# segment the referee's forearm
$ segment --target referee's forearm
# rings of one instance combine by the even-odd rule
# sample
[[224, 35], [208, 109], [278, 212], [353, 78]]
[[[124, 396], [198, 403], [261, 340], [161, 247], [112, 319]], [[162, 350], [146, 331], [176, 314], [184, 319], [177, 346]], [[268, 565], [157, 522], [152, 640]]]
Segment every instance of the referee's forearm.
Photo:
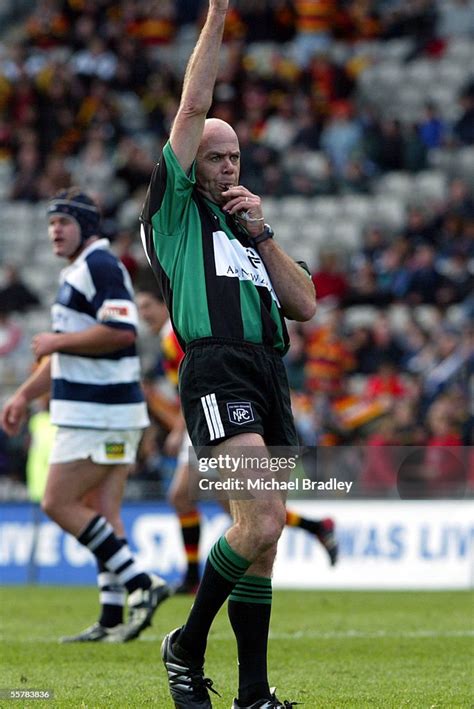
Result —
[[303, 322], [309, 320], [316, 314], [316, 295], [314, 285], [312, 281], [301, 267], [291, 259], [275, 241], [269, 239], [259, 245], [259, 253], [271, 278], [272, 284], [280, 302], [284, 315], [289, 319]]

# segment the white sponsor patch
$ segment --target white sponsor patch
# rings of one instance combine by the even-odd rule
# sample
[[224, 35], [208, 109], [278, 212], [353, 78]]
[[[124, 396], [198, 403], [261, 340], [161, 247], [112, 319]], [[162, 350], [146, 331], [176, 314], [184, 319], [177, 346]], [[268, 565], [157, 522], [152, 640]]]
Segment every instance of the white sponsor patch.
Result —
[[216, 266], [216, 276], [234, 277], [244, 281], [251, 281], [257, 286], [266, 288], [270, 293], [273, 299], [279, 307], [280, 304], [272, 285], [270, 277], [261, 258], [255, 249], [249, 247], [245, 247], [236, 239], [229, 239], [225, 232], [221, 231], [217, 231], [213, 233], [214, 254]]
[[97, 319], [101, 322], [113, 321], [130, 324], [130, 323], [135, 324], [136, 320], [135, 306], [130, 300], [105, 300], [97, 313]]

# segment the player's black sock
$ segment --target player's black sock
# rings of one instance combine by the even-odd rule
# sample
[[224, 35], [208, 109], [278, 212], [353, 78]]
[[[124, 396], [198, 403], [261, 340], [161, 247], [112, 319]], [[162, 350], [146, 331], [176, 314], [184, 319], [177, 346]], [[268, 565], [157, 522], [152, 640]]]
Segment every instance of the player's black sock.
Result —
[[239, 555], [231, 548], [224, 536], [217, 541], [211, 550], [207, 560], [202, 580], [188, 619], [178, 638], [176, 650], [179, 657], [180, 648], [196, 661], [203, 662], [207, 641], [208, 633], [214, 618], [237, 582], [243, 575], [251, 563]]
[[112, 527], [103, 516], [97, 515], [77, 537], [78, 541], [85, 546], [95, 555], [98, 560], [102, 561], [107, 570], [112, 572], [117, 576], [119, 583], [124, 585], [129, 593], [139, 588], [149, 589], [151, 585], [151, 580], [148, 574], [140, 571], [136, 566], [134, 558], [127, 544], [117, 538]]
[[286, 515], [286, 520], [285, 525], [293, 527], [298, 527], [312, 534], [318, 534], [322, 529], [322, 523], [318, 520], [312, 520], [302, 517], [295, 512], [287, 510]]
[[237, 640], [239, 672], [239, 703], [243, 706], [247, 706], [263, 698], [267, 699], [271, 698], [267, 675], [267, 650], [272, 598], [272, 586], [270, 578], [251, 576], [245, 575], [238, 581], [229, 597], [228, 606], [228, 615]]
[[200, 513], [196, 510], [193, 511], [184, 515], [179, 515], [181, 530], [187, 563], [187, 569], [185, 577], [185, 582], [196, 585], [199, 581], [199, 556], [200, 524]]
[[[117, 576], [106, 568], [102, 561], [97, 560], [98, 574], [99, 599], [101, 606], [101, 613], [99, 619], [99, 623], [105, 627], [113, 627], [123, 622], [123, 612], [126, 600], [126, 590], [124, 586], [119, 583]], [[124, 545], [126, 540], [119, 539]]]

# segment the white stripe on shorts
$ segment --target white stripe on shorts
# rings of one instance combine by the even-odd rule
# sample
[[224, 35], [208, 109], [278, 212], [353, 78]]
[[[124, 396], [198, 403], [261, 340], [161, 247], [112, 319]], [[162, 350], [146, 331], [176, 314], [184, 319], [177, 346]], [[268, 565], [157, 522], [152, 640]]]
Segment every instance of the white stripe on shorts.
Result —
[[214, 393], [201, 397], [201, 401], [204, 412], [205, 415], [211, 441], [225, 436], [224, 429], [220, 415], [216, 398]]

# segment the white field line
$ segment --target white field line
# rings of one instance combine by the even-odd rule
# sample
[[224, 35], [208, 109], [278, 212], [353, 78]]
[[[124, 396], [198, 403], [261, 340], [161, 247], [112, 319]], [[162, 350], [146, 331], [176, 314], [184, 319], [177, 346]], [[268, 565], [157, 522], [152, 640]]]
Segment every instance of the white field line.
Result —
[[[306, 639], [311, 640], [342, 640], [365, 639], [411, 639], [434, 638], [474, 638], [474, 629], [468, 629], [456, 631], [441, 631], [428, 629], [413, 631], [388, 631], [382, 630], [369, 632], [352, 629], [344, 631], [330, 631], [324, 632], [313, 630], [306, 631], [282, 632], [270, 633], [270, 640], [277, 641], [282, 641]], [[58, 638], [45, 636], [39, 637], [30, 636], [30, 638], [19, 640], [24, 643], [58, 642]], [[144, 641], [160, 643], [164, 636], [145, 632], [140, 638], [140, 641]], [[228, 640], [232, 637], [231, 633], [211, 633], [209, 642]], [[5, 633], [0, 633], [0, 642], [10, 640]]]
[[[314, 631], [276, 632], [274, 633], [270, 632], [270, 640], [296, 640], [300, 639], [331, 640], [372, 639], [378, 639], [382, 638], [393, 639], [447, 638], [453, 638], [474, 637], [474, 629], [470, 630], [448, 631], [429, 630], [407, 631], [363, 631], [352, 629], [344, 631], [326, 631], [328, 632]], [[233, 636], [229, 633], [224, 633], [220, 632], [216, 633], [211, 633], [209, 640], [226, 640]], [[161, 636], [144, 633], [141, 639], [152, 641], [159, 640]]]

